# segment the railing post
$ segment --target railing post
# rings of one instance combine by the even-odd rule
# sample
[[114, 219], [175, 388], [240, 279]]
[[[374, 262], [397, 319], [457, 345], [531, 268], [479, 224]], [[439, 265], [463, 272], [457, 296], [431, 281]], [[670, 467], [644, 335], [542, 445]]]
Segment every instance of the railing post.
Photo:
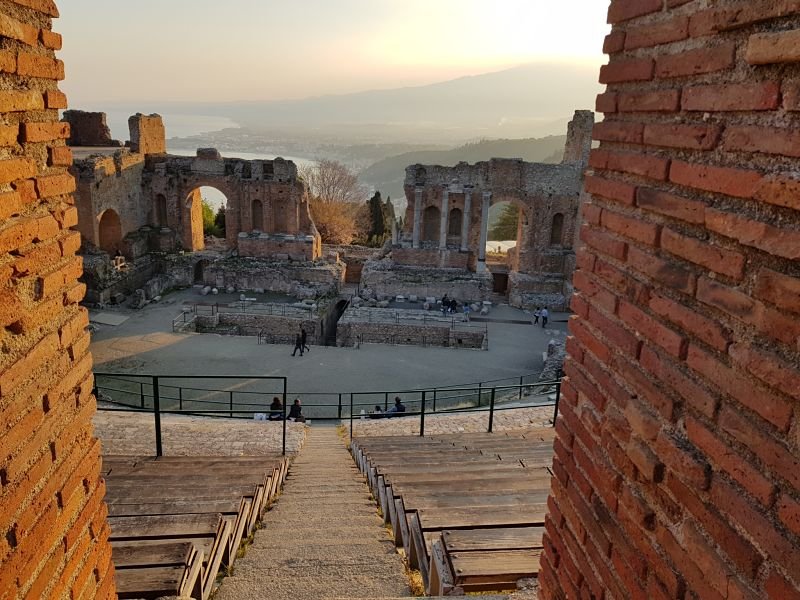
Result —
[[519, 386], [519, 400], [522, 400], [523, 392], [523, 388], [524, 376], [520, 376]]
[[139, 381], [140, 389], [140, 408], [143, 409], [145, 408], [145, 397], [143, 391], [143, 382]]
[[388, 399], [389, 393], [387, 392], [385, 392], [384, 406], [384, 410], [385, 412], [388, 411]]
[[160, 400], [158, 380], [159, 380], [158, 376], [153, 376], [152, 380], [153, 390], [154, 417], [156, 445], [156, 456], [159, 457], [163, 456], [160, 407]]
[[287, 398], [287, 381], [285, 377], [283, 380], [283, 396], [282, 435], [282, 455], [285, 456], [286, 454], [286, 446], [287, 424], [286, 414]]
[[420, 423], [420, 437], [424, 437], [424, 430], [425, 424], [424, 417], [425, 419], [426, 397], [426, 391], [423, 391], [421, 400]]
[[340, 421], [342, 417], [342, 395], [340, 392], [338, 395], [338, 402], [337, 417]]
[[483, 383], [479, 382], [478, 387], [478, 407], [481, 407], [482, 401], [482, 384]]
[[553, 425], [555, 428], [557, 417], [558, 417], [560, 397], [561, 387], [561, 381], [563, 376], [563, 372], [560, 368], [557, 373], [556, 394], [554, 413], [553, 421]]
[[433, 390], [433, 403], [432, 412], [436, 413], [437, 395], [437, 390], [435, 387]]
[[493, 426], [493, 422], [495, 399], [495, 395], [496, 389], [494, 386], [491, 391], [489, 417], [488, 432], [492, 434]]
[[353, 394], [351, 391], [350, 396], [350, 409], [349, 414], [350, 434], [350, 439], [352, 442], [353, 436]]
[[178, 387], [179, 393], [179, 410], [182, 411], [183, 409], [182, 386], [181, 388], [180, 386]]
[[233, 419], [233, 407], [234, 403], [233, 396], [233, 390], [229, 391], [229, 417]]

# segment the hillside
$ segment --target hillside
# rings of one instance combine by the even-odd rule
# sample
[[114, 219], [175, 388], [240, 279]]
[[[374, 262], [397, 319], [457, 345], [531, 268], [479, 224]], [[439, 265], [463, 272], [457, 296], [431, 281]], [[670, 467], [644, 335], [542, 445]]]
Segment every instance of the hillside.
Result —
[[532, 162], [560, 162], [566, 138], [564, 135], [539, 138], [487, 140], [471, 143], [448, 150], [441, 150], [408, 152], [379, 161], [362, 171], [359, 175], [361, 181], [372, 188], [379, 190], [384, 197], [389, 196], [397, 201], [404, 198], [403, 185], [406, 167], [415, 163], [453, 166], [462, 161], [473, 163], [494, 158], [518, 158]]

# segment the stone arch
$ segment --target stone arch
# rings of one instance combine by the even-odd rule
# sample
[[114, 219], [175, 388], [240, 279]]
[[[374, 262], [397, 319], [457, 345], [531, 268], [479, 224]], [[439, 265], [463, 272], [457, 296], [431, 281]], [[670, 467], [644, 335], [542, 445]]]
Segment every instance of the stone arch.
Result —
[[157, 194], [154, 200], [155, 205], [154, 207], [155, 225], [162, 227], [168, 227], [168, 222], [167, 199], [163, 194]]
[[463, 221], [463, 211], [459, 208], [454, 208], [449, 212], [448, 227], [448, 237], [460, 237]]
[[193, 280], [195, 284], [205, 284], [205, 269], [210, 265], [210, 261], [206, 259], [202, 259], [195, 263], [194, 267]]
[[422, 241], [438, 241], [439, 239], [441, 220], [441, 213], [438, 207], [434, 206], [429, 206], [423, 210], [423, 214]]
[[115, 254], [119, 251], [122, 238], [122, 229], [120, 217], [116, 211], [112, 209], [107, 209], [98, 216], [98, 244], [100, 249], [111, 254]]
[[252, 200], [251, 209], [251, 214], [252, 230], [265, 231], [263, 203], [258, 199]]
[[563, 243], [564, 213], [557, 213], [553, 215], [550, 236], [550, 245], [562, 245]]

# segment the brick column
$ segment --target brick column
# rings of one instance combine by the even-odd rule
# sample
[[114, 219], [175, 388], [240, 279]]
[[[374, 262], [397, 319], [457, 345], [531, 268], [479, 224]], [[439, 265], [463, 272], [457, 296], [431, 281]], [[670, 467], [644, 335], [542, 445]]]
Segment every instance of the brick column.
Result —
[[464, 252], [468, 251], [469, 234], [470, 230], [471, 216], [471, 211], [472, 191], [471, 187], [465, 187], [464, 192], [465, 197], [464, 204], [464, 209], [462, 221], [460, 250]]
[[439, 249], [444, 251], [447, 247], [448, 222], [449, 212], [449, 189], [445, 188], [443, 191], [441, 208], [440, 223], [440, 234]]
[[414, 212], [414, 216], [412, 238], [412, 248], [420, 248], [420, 234], [421, 210], [423, 195], [423, 188], [417, 187], [415, 189]]
[[488, 232], [489, 210], [492, 193], [487, 191], [482, 194], [481, 224], [479, 248], [478, 249], [478, 255], [477, 272], [486, 272], [486, 246], [488, 238]]

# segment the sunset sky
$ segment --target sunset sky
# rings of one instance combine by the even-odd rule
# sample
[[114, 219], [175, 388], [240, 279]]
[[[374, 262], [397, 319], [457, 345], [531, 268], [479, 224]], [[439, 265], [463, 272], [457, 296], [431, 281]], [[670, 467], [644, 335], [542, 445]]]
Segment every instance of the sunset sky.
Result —
[[273, 100], [424, 84], [531, 62], [603, 64], [602, 39], [608, 29], [605, 20], [608, 3], [601, 0], [493, 0], [241, 0], [137, 0], [133, 2], [72, 0], [60, 3], [61, 17], [54, 25], [66, 40], [60, 56], [67, 64], [67, 80], [62, 84], [73, 105], [92, 102]]

